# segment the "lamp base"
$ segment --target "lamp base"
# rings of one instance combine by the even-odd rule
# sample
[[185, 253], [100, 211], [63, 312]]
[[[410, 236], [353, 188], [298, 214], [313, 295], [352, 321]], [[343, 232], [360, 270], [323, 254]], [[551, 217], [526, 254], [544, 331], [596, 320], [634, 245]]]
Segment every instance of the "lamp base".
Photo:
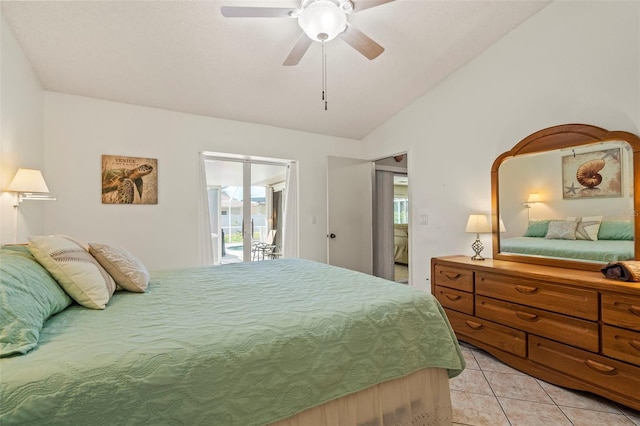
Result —
[[486, 259], [480, 255], [481, 251], [485, 248], [484, 247], [482, 243], [479, 238], [479, 234], [477, 234], [477, 238], [471, 246], [475, 253], [475, 255], [471, 257], [471, 260], [481, 261]]

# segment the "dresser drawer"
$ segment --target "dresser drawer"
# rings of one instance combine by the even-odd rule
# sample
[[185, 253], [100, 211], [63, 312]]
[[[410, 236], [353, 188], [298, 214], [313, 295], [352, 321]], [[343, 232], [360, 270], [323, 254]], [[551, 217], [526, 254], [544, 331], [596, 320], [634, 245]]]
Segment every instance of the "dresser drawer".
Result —
[[472, 315], [473, 315], [474, 305], [474, 298], [473, 293], [469, 293], [451, 288], [440, 286], [436, 286], [435, 291], [435, 295], [442, 306]]
[[475, 277], [476, 293], [498, 299], [505, 300], [538, 308], [596, 321], [598, 317], [598, 292], [537, 281], [484, 272], [478, 272]]
[[613, 360], [565, 345], [534, 336], [529, 336], [529, 358], [533, 361], [554, 369], [563, 374], [571, 376], [581, 381], [587, 382], [599, 388], [603, 388], [618, 394], [628, 399], [630, 398], [636, 400], [640, 403], [640, 395], [638, 391], [640, 387], [640, 368], [621, 362]]
[[603, 354], [620, 360], [629, 362], [640, 366], [640, 333], [610, 326], [604, 325], [602, 329], [602, 350]]
[[526, 357], [526, 334], [521, 331], [513, 329], [481, 319], [458, 312], [450, 310], [446, 310], [450, 322], [456, 334], [460, 340], [465, 340], [464, 337], [468, 337], [485, 343], [505, 351], [522, 357]]
[[633, 330], [640, 331], [640, 298], [613, 294], [602, 294], [602, 321], [608, 324], [615, 325]]
[[481, 296], [476, 296], [476, 304], [475, 311], [477, 316], [522, 330], [585, 349], [597, 352], [599, 348], [598, 342], [599, 332], [597, 323], [566, 316]]
[[442, 265], [435, 265], [435, 277], [433, 278], [436, 285], [448, 287], [470, 292], [473, 292], [474, 287], [474, 283], [473, 281], [474, 275], [473, 271], [444, 266]]

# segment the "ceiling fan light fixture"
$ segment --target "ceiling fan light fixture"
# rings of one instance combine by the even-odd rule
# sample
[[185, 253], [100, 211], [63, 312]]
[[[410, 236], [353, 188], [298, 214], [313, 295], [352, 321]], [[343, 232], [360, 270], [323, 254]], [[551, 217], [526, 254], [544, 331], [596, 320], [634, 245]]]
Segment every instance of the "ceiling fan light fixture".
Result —
[[308, 37], [315, 41], [322, 42], [330, 41], [346, 29], [347, 18], [345, 12], [340, 8], [336, 2], [329, 0], [317, 0], [302, 10], [298, 19], [299, 24]]

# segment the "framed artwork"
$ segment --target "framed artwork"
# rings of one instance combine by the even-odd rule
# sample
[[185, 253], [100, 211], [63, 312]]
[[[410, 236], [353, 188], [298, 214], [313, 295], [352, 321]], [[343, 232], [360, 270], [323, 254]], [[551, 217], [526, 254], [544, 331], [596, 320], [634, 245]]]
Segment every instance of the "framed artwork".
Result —
[[562, 156], [563, 195], [563, 199], [574, 199], [604, 197], [622, 197], [621, 148], [615, 148], [585, 153]]
[[101, 172], [102, 180], [102, 204], [157, 204], [157, 159], [108, 155], [102, 155]]

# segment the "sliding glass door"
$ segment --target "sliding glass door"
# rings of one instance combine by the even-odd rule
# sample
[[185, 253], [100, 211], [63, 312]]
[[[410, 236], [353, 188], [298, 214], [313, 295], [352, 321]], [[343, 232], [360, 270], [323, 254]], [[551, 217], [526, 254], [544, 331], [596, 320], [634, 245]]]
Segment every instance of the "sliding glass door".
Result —
[[287, 163], [213, 156], [208, 156], [205, 160], [205, 168], [209, 200], [209, 206], [214, 258], [214, 263], [227, 263], [270, 260], [282, 256], [284, 248], [282, 234], [287, 172]]

